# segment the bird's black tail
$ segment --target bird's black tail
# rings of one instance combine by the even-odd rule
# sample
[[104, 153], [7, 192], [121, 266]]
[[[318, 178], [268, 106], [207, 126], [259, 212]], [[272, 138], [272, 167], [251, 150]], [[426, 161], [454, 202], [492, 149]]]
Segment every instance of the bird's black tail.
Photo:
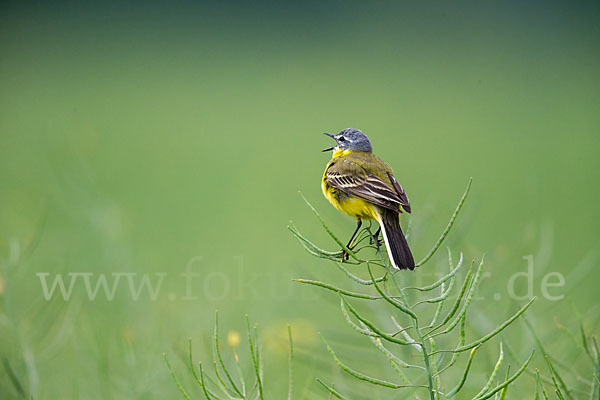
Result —
[[402, 231], [399, 220], [399, 213], [388, 209], [379, 208], [378, 212], [380, 219], [379, 221], [389, 257], [392, 264], [395, 268], [400, 270], [405, 269], [413, 270], [415, 267], [415, 263], [411, 251]]

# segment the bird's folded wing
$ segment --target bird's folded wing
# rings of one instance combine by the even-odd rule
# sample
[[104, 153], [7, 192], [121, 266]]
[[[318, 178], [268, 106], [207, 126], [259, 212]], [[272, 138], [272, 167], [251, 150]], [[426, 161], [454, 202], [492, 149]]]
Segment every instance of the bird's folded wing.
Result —
[[374, 204], [394, 211], [399, 212], [403, 201], [397, 192], [375, 175], [369, 173], [357, 164], [350, 162], [345, 162], [341, 165], [337, 164], [331, 166], [326, 173], [326, 179], [330, 185], [346, 193], [363, 199]]
[[395, 178], [392, 174], [388, 173], [388, 176], [393, 185], [396, 190], [401, 201], [400, 203], [407, 213], [411, 213], [411, 209], [408, 198], [405, 191], [398, 181]]

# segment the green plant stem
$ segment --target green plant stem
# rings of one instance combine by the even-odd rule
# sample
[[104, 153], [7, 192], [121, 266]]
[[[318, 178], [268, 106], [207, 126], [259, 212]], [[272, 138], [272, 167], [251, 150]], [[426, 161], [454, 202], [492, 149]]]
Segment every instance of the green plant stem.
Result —
[[[228, 370], [224, 362], [220, 351], [219, 338], [219, 328], [218, 311], [215, 311], [215, 316], [214, 339], [214, 343], [216, 356], [219, 363], [221, 367], [225, 373], [227, 379], [231, 385], [234, 392], [238, 395], [243, 397], [242, 392], [238, 388]], [[219, 372], [218, 371], [218, 367], [219, 366], [215, 365], [215, 371]]]
[[166, 364], [171, 374], [172, 378], [184, 399], [189, 400], [191, 400], [189, 396], [186, 392], [183, 387], [180, 383], [173, 370], [166, 354], [167, 353], [163, 353], [163, 357]]
[[189, 338], [189, 360], [190, 368], [192, 372], [192, 374], [197, 383], [202, 387], [203, 391], [207, 392], [214, 397], [218, 397], [217, 396], [206, 388], [204, 386], [204, 378], [200, 379], [197, 373], [193, 363], [192, 341], [192, 338]]
[[264, 400], [263, 388], [262, 381], [259, 364], [258, 351], [255, 349], [252, 337], [252, 332], [247, 314], [246, 317], [247, 329], [249, 345], [251, 356], [253, 363], [257, 381], [259, 396], [260, 400]]
[[327, 389], [331, 395], [335, 396], [336, 397], [341, 400], [346, 400], [346, 397], [345, 397], [333, 388], [326, 384], [324, 382], [317, 378], [317, 382]]
[[434, 373], [431, 365], [428, 352], [426, 347], [424, 338], [419, 327], [417, 318], [413, 319], [415, 326], [415, 330], [417, 334], [417, 339], [420, 344], [422, 351], [426, 372], [427, 372], [428, 388], [430, 400], [435, 400], [435, 395], [433, 377]]
[[212, 400], [212, 398], [207, 389], [206, 386], [204, 379], [204, 374], [202, 366], [202, 365], [201, 361], [199, 364], [199, 368], [201, 381], [201, 385], [203, 390], [203, 394], [204, 394], [206, 399], [208, 400]]
[[[434, 382], [433, 378], [434, 372], [430, 361], [429, 354], [425, 342], [424, 336], [420, 328], [418, 318], [417, 316], [408, 305], [401, 304], [397, 301], [393, 301], [380, 289], [374, 281], [372, 271], [368, 268], [369, 273], [375, 287], [382, 296], [390, 303], [398, 308], [403, 312], [409, 315], [412, 319], [417, 337], [416, 341], [420, 347], [422, 352], [425, 369], [427, 376], [427, 384], [430, 400], [435, 400], [436, 396], [434, 386]], [[396, 281], [395, 276], [393, 276], [392, 280], [402, 295], [403, 293]]]
[[304, 196], [301, 192], [299, 192], [304, 201], [315, 214], [321, 223], [323, 227], [333, 240], [345, 250], [351, 257], [357, 261], [361, 262], [362, 260], [358, 258], [354, 252], [341, 242], [337, 236], [332, 232], [316, 209], [312, 205]]

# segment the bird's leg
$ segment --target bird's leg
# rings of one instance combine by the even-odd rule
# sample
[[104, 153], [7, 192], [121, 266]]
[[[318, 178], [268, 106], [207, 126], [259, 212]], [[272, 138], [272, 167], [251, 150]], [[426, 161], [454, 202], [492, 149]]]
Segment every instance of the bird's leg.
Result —
[[[355, 237], [362, 225], [362, 221], [359, 217], [357, 220], [357, 226], [348, 243], [346, 246], [346, 248], [350, 249], [353, 241]], [[349, 256], [345, 249], [342, 249], [342, 261], [344, 261], [348, 260]]]
[[376, 232], [375, 232], [370, 240], [370, 244], [375, 244], [377, 248], [378, 251], [381, 244], [381, 242], [378, 237], [381, 231], [381, 227], [380, 226]]

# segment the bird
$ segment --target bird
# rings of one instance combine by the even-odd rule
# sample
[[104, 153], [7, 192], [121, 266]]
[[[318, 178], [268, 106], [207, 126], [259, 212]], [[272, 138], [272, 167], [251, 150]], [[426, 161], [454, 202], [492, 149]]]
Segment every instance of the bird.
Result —
[[[394, 172], [390, 166], [374, 154], [369, 137], [359, 129], [347, 128], [336, 134], [325, 132], [323, 133], [336, 141], [336, 145], [323, 150], [323, 152], [332, 151], [332, 158], [326, 165], [321, 184], [323, 195], [338, 210], [356, 218], [357, 226], [346, 247], [350, 250], [353, 241], [360, 229], [364, 220], [376, 220], [379, 224], [379, 228], [373, 237], [378, 248], [380, 243], [378, 237], [381, 231], [391, 264], [397, 270], [414, 270], [415, 264], [413, 256], [400, 225], [400, 214], [404, 211], [411, 214], [411, 208], [406, 192], [394, 176]], [[342, 261], [347, 260], [348, 253], [342, 249]]]

